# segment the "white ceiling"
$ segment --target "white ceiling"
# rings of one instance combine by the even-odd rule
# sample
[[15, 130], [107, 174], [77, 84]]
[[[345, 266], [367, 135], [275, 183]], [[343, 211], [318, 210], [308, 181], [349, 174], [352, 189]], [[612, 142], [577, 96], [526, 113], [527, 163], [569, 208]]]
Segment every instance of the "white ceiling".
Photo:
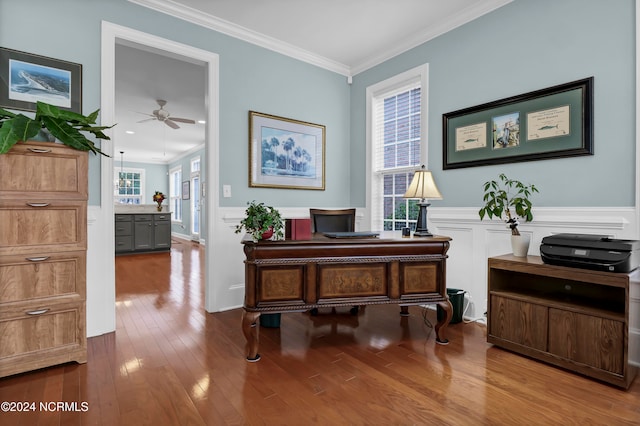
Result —
[[[348, 76], [352, 76], [422, 43], [508, 3], [513, 0], [232, 0], [129, 0], [129, 1], [232, 36]], [[156, 99], [167, 100], [166, 108], [174, 117], [205, 119], [204, 93], [205, 75], [204, 68], [190, 63], [187, 58], [182, 61], [141, 46], [119, 46], [116, 50], [116, 103], [115, 152], [118, 160], [122, 149], [125, 161], [169, 162], [182, 152], [204, 144], [204, 125], [178, 123], [182, 128], [175, 130], [158, 121], [137, 123], [157, 108]], [[136, 131], [134, 135], [125, 134], [127, 130]]]

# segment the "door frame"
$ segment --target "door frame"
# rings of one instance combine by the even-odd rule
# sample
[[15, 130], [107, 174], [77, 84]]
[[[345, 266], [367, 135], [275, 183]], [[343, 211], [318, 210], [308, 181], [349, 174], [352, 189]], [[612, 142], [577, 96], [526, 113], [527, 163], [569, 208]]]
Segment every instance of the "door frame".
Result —
[[[207, 184], [209, 188], [218, 188], [219, 152], [219, 55], [214, 53], [153, 35], [102, 20], [101, 73], [101, 123], [115, 123], [115, 44], [133, 43], [137, 47], [147, 47], [153, 51], [160, 50], [180, 60], [189, 60], [194, 63], [204, 65], [206, 69], [205, 103], [207, 121], [205, 127], [205, 167], [207, 167]], [[214, 276], [211, 272], [209, 259], [213, 259], [213, 244], [206, 248], [206, 243], [214, 241], [215, 208], [218, 204], [219, 191], [209, 190], [204, 200], [207, 223], [205, 239], [205, 256], [207, 260], [205, 270], [205, 311], [212, 312], [217, 311]], [[111, 157], [101, 156], [101, 197], [102, 217], [113, 222], [114, 212], [112, 192], [114, 152], [112, 143], [103, 143], [101, 149]], [[107, 292], [115, 295], [115, 250], [110, 250], [111, 259], [109, 275], [114, 278], [104, 285], [108, 286]], [[109, 238], [108, 246], [114, 247], [114, 231], [111, 229], [105, 233], [105, 238]]]

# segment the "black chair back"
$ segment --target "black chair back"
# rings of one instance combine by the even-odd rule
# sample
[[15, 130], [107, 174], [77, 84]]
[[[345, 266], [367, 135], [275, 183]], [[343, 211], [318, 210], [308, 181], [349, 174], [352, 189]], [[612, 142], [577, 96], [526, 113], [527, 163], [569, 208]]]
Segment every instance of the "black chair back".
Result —
[[356, 209], [340, 209], [336, 210], [316, 209], [310, 209], [311, 225], [311, 233], [322, 232], [351, 232], [355, 231], [355, 215]]

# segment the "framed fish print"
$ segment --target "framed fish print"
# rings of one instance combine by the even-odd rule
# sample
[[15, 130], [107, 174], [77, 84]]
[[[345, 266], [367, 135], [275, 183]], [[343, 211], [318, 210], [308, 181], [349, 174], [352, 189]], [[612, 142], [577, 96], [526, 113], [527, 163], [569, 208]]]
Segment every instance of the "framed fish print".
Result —
[[593, 77], [584, 79], [527, 93], [448, 113], [443, 114], [443, 169], [450, 169], [585, 155], [593, 155]]
[[36, 112], [36, 102], [41, 101], [72, 112], [82, 113], [82, 65], [28, 53], [0, 47], [0, 108], [15, 109]]
[[325, 126], [257, 112], [249, 111], [249, 187], [258, 187], [321, 190], [325, 190]]

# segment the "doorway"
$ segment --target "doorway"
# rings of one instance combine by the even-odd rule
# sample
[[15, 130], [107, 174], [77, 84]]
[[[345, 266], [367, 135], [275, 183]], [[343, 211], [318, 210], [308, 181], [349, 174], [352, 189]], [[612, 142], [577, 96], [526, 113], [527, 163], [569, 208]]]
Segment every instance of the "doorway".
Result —
[[[207, 175], [208, 185], [217, 187], [218, 125], [218, 55], [210, 52], [103, 21], [102, 30], [101, 115], [103, 122], [115, 122], [115, 52], [116, 44], [134, 45], [155, 52], [160, 52], [170, 57], [206, 66], [205, 99], [206, 112], [205, 137], [205, 152], [203, 166], [208, 167], [210, 171]], [[113, 144], [101, 148], [111, 157], [102, 157], [101, 162], [101, 205], [104, 217], [113, 220], [114, 214], [113, 191], [113, 179], [114, 153]], [[207, 265], [205, 269], [205, 310], [211, 312], [216, 311], [215, 295], [213, 277]], [[207, 213], [207, 222], [213, 224], [215, 217], [215, 206], [218, 202], [216, 192], [210, 197], [200, 197], [200, 204]], [[212, 250], [206, 247], [206, 241], [213, 241], [213, 225], [206, 227], [204, 238], [205, 244], [205, 259], [213, 258]], [[109, 275], [114, 277], [107, 291], [115, 296], [115, 284], [114, 261], [108, 266], [111, 270]], [[114, 231], [108, 227], [105, 231], [105, 238], [111, 239], [107, 244], [113, 247]], [[113, 308], [113, 322], [115, 325], [115, 302]], [[115, 257], [113, 248], [109, 255]]]

